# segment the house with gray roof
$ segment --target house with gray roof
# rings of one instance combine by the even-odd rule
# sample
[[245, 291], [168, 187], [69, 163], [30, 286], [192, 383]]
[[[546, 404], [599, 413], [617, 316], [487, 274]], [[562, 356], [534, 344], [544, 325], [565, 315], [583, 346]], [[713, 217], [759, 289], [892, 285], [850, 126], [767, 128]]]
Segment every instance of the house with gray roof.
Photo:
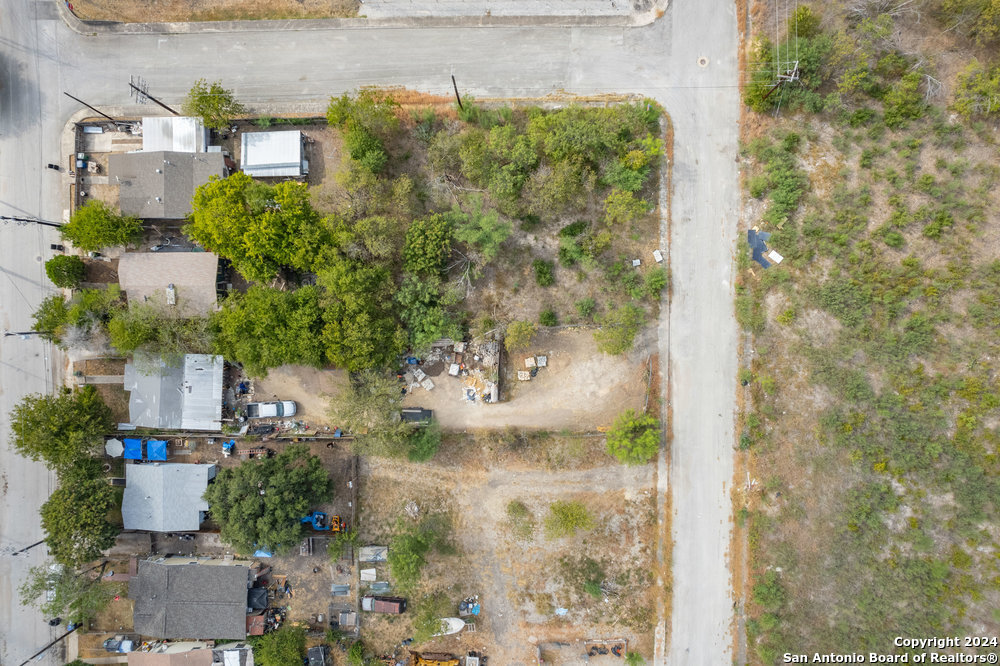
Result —
[[216, 476], [216, 466], [210, 464], [154, 463], [150, 464], [129, 464], [125, 466], [126, 485], [123, 497], [122, 512], [124, 529], [160, 532], [190, 532], [199, 530], [210, 505], [203, 497], [209, 482]]
[[223, 384], [223, 356], [188, 354], [175, 359], [136, 351], [131, 362], [125, 364], [124, 389], [130, 392], [129, 404], [130, 426], [149, 428], [212, 431], [221, 431]]
[[128, 252], [120, 256], [118, 267], [119, 284], [126, 293], [130, 305], [146, 303], [158, 306], [158, 312], [168, 316], [181, 317], [206, 316], [217, 309], [217, 281], [219, 260], [217, 255], [207, 252], [162, 252]]
[[171, 564], [169, 559], [164, 562], [139, 561], [136, 575], [129, 582], [129, 596], [134, 602], [134, 631], [145, 637], [177, 639], [242, 639], [246, 637], [246, 615], [247, 593], [251, 581], [248, 567], [214, 560], [209, 563], [196, 563]]
[[124, 214], [144, 219], [158, 219], [175, 220], [184, 219], [192, 210], [192, 198], [197, 187], [208, 182], [212, 175], [223, 179], [226, 174], [223, 152], [204, 152], [144, 151], [128, 153], [114, 153], [110, 155], [108, 171], [110, 182], [119, 186], [119, 207]]

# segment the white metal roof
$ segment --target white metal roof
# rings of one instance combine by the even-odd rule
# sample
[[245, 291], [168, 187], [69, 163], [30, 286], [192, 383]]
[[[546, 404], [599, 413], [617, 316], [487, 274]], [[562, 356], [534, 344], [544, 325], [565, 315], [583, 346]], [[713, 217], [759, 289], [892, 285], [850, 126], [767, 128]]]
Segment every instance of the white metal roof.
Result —
[[185, 355], [182, 362], [174, 358], [169, 359], [137, 351], [131, 363], [126, 364], [124, 376], [124, 389], [130, 392], [130, 423], [135, 426], [152, 428], [217, 431], [221, 429], [223, 381], [223, 358], [219, 356], [196, 354]]
[[143, 151], [205, 152], [207, 147], [207, 131], [201, 119], [194, 117], [167, 116], [163, 117], [146, 117], [142, 119], [143, 143]]
[[248, 132], [243, 134], [241, 141], [241, 168], [246, 174], [257, 177], [291, 177], [303, 175], [303, 152], [301, 131]]

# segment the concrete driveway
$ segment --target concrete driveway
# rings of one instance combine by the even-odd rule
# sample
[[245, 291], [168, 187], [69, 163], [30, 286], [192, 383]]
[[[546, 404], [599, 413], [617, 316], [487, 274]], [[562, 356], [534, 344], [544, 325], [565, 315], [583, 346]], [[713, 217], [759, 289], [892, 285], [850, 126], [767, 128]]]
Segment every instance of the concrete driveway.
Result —
[[[673, 302], [663, 326], [661, 357], [671, 361], [674, 424], [671, 476], [674, 512], [674, 597], [669, 657], [658, 654], [657, 663], [718, 665], [731, 662], [731, 594], [725, 556], [729, 541], [736, 328], [732, 316], [731, 258], [738, 215], [737, 137], [738, 108], [735, 7], [728, 1], [678, 0], [653, 25], [633, 28], [602, 25], [529, 26], [371, 27], [268, 32], [260, 29], [230, 33], [79, 35], [60, 22], [55, 0], [0, 0], [0, 214], [19, 213], [60, 220], [64, 195], [57, 174], [42, 167], [60, 159], [59, 141], [65, 121], [79, 108], [62, 90], [110, 112], [158, 114], [157, 107], [130, 107], [127, 85], [130, 73], [147, 79], [152, 94], [176, 105], [196, 78], [220, 79], [250, 106], [263, 111], [321, 110], [328, 96], [366, 85], [402, 86], [437, 94], [450, 94], [452, 73], [465, 93], [480, 97], [536, 98], [552, 94], [640, 93], [660, 100], [674, 121], [675, 137], [672, 246]], [[55, 234], [48, 228], [1, 226], [0, 316], [4, 326], [20, 331], [47, 290], [41, 268]], [[52, 486], [45, 469], [3, 451], [1, 461], [11, 487], [3, 500], [2, 544], [37, 541], [37, 509]], [[0, 661], [17, 665], [44, 643], [49, 631], [35, 612], [22, 612], [13, 593], [25, 569], [5, 556], [0, 563]], [[6, 413], [24, 392], [50, 390], [56, 362], [39, 342], [8, 338], [0, 351], [0, 408]]]

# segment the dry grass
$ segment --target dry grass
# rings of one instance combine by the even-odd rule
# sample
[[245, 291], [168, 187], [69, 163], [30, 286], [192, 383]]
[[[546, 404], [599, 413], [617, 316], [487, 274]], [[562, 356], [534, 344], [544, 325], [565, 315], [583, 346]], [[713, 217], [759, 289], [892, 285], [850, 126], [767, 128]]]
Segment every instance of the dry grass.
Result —
[[148, 2], [139, 2], [135, 0], [78, 0], [71, 3], [74, 12], [80, 19], [132, 23], [153, 22], [204, 21], [300, 19], [312, 18], [347, 18], [356, 16], [360, 3], [355, 0], [152, 0]]

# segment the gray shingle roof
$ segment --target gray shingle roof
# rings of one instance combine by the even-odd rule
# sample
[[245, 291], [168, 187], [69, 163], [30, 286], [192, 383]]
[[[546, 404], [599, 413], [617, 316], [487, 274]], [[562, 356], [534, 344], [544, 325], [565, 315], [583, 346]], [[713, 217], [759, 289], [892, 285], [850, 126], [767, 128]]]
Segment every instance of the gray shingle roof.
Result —
[[[215, 310], [217, 302], [217, 285], [218, 257], [210, 252], [146, 252], [142, 253], [125, 253], [119, 259], [118, 274], [120, 286], [126, 291], [130, 304], [149, 303], [157, 305], [163, 313], [180, 317], [204, 316]], [[174, 285], [174, 305], [167, 305], [167, 285]]]
[[126, 464], [126, 482], [122, 510], [124, 529], [164, 532], [199, 531], [202, 521], [202, 513], [209, 510], [208, 502], [202, 499], [210, 479], [214, 478], [216, 470], [214, 465], [196, 464], [159, 463], [155, 464]]
[[249, 570], [246, 566], [195, 564], [170, 565], [147, 561], [139, 561], [137, 575], [129, 581], [129, 595], [134, 601], [134, 630], [143, 636], [156, 638], [221, 639], [241, 639], [246, 637], [246, 610]]
[[222, 153], [156, 151], [111, 154], [109, 158], [109, 174], [111, 185], [119, 184], [119, 207], [124, 214], [147, 219], [183, 219], [192, 211], [192, 196], [198, 186], [207, 182], [212, 175], [225, 177], [224, 157]]

